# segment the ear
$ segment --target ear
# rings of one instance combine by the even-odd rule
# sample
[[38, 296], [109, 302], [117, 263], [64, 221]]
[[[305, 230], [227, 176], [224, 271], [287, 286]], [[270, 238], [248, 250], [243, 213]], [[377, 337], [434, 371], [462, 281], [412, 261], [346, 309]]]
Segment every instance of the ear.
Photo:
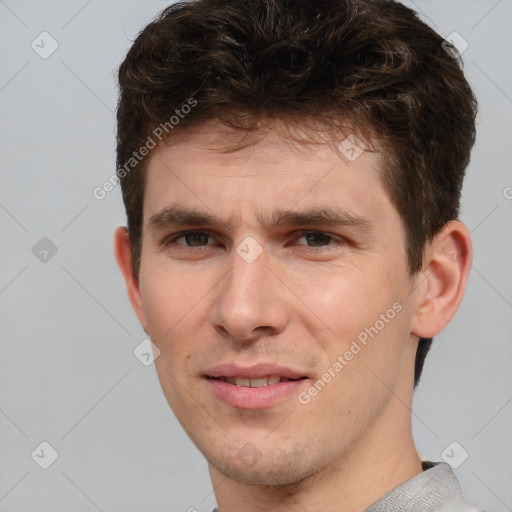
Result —
[[142, 297], [140, 291], [139, 282], [133, 273], [131, 255], [131, 246], [128, 231], [126, 227], [119, 227], [115, 230], [114, 237], [114, 251], [117, 263], [122, 273], [126, 283], [129, 300], [145, 332], [149, 335], [147, 327], [147, 323], [143, 307]]
[[421, 338], [431, 338], [439, 334], [452, 319], [462, 300], [472, 262], [472, 251], [470, 235], [468, 230], [462, 222], [455, 220], [447, 223], [441, 231], [427, 247], [425, 252], [423, 270], [417, 274], [415, 308], [411, 328], [411, 332]]

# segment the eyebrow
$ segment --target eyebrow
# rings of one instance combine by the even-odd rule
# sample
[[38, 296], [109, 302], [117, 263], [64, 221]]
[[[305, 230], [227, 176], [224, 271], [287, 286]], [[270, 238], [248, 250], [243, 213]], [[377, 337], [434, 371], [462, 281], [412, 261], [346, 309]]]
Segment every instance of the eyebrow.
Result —
[[[277, 210], [269, 216], [259, 214], [255, 217], [265, 230], [269, 231], [280, 226], [297, 226], [301, 225], [334, 227], [336, 226], [353, 227], [365, 232], [370, 232], [373, 224], [368, 220], [343, 209], [327, 207], [321, 208], [317, 207], [304, 210]], [[177, 205], [170, 205], [149, 218], [148, 225], [148, 230], [158, 230], [168, 226], [188, 226], [197, 225], [211, 227], [222, 225], [228, 228], [228, 224], [219, 217], [210, 213]]]

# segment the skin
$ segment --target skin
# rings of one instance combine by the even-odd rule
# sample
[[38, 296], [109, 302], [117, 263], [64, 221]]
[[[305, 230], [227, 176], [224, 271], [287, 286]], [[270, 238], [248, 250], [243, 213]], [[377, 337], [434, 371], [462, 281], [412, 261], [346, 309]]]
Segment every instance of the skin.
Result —
[[[161, 352], [155, 363], [162, 390], [181, 425], [208, 461], [211, 478], [220, 511], [361, 511], [392, 489], [423, 471], [410, 431], [415, 354], [419, 337], [435, 337], [453, 317], [462, 298], [472, 258], [469, 232], [460, 221], [451, 221], [426, 248], [423, 270], [412, 276], [408, 273], [402, 221], [380, 182], [381, 155], [367, 152], [350, 162], [337, 148], [337, 143], [302, 145], [290, 142], [285, 127], [276, 122], [263, 139], [248, 145], [240, 144], [239, 135], [214, 120], [175, 137], [168, 146], [155, 149], [148, 160], [143, 212], [143, 242], [139, 280], [131, 271], [131, 250], [126, 227], [115, 231], [115, 255], [126, 281], [129, 298], [143, 328]], [[305, 405], [294, 394], [261, 411], [229, 407], [213, 394], [203, 374], [214, 365], [235, 361], [246, 366], [259, 361], [272, 361], [300, 371], [309, 378], [301, 382], [300, 392], [306, 391], [349, 349], [354, 339], [398, 302], [402, 309]], [[337, 207], [366, 220], [366, 228], [354, 226], [293, 225], [266, 229], [256, 218], [283, 208], [298, 210], [324, 206]], [[223, 223], [207, 227], [199, 225], [150, 227], [149, 219], [168, 206], [175, 203], [218, 216]], [[254, 237], [263, 252], [250, 264], [235, 251], [248, 236]], [[168, 239], [186, 229], [206, 233], [198, 239]]]

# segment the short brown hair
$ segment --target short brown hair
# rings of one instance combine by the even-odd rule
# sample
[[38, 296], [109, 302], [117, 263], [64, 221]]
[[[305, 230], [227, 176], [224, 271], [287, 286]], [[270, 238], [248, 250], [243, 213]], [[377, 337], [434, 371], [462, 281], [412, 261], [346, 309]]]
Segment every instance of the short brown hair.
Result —
[[[216, 119], [239, 130], [256, 130], [259, 120], [280, 118], [303, 127], [323, 125], [326, 131], [337, 133], [348, 121], [362, 137], [379, 141], [383, 151], [382, 182], [404, 223], [406, 253], [411, 274], [421, 270], [424, 248], [448, 221], [458, 217], [461, 187], [475, 137], [476, 100], [451, 46], [410, 9], [393, 0], [195, 0], [172, 4], [139, 34], [119, 69], [120, 96], [117, 113], [117, 167], [127, 214], [134, 273], [138, 277], [142, 247], [142, 222], [145, 158], [126, 165], [159, 127], [166, 126], [166, 135], [205, 120]], [[422, 339], [417, 353], [415, 382], [419, 380], [431, 339]], [[192, 97], [195, 103], [175, 124], [169, 122]]]

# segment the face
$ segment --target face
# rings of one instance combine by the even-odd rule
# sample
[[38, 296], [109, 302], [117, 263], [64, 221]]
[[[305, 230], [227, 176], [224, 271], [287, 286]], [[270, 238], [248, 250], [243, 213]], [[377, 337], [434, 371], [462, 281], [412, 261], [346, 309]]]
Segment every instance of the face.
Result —
[[393, 393], [400, 394], [412, 387], [415, 347], [411, 331], [413, 278], [407, 272], [403, 224], [380, 182], [381, 155], [365, 152], [354, 160], [352, 151], [339, 151], [338, 143], [303, 146], [292, 143], [278, 124], [261, 142], [226, 152], [238, 142], [232, 132], [213, 121], [154, 152], [147, 166], [143, 216], [143, 239], [140, 275], [140, 319], [160, 353], [155, 362], [163, 392], [185, 431], [213, 466], [228, 477], [247, 482], [272, 485], [292, 483], [327, 469], [356, 451], [373, 435], [383, 435], [390, 426]]

